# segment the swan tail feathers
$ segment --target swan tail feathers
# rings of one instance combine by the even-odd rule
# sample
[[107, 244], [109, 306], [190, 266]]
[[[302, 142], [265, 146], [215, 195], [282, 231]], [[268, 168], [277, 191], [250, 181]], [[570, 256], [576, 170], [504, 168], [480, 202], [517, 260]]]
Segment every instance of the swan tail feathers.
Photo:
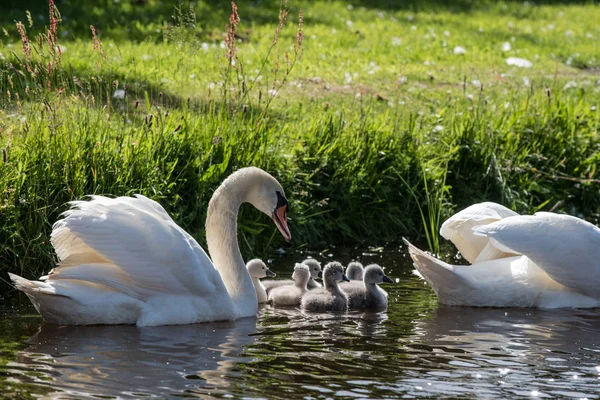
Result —
[[55, 288], [45, 282], [39, 281], [31, 281], [15, 274], [8, 273], [9, 277], [13, 283], [16, 289], [21, 291], [28, 295], [44, 294], [49, 295], [54, 295], [65, 296], [57, 293], [56, 292]]
[[416, 270], [412, 273], [427, 281], [438, 294], [443, 287], [457, 287], [466, 285], [463, 278], [457, 274], [455, 268], [451, 265], [444, 262], [424, 252], [413, 245], [405, 239], [403, 239], [408, 248], [413, 264]]

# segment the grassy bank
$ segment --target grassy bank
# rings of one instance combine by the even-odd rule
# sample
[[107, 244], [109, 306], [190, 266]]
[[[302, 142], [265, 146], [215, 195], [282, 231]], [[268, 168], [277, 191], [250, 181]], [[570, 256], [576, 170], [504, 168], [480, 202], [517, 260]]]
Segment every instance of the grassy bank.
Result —
[[[224, 177], [236, 169], [250, 164], [266, 169], [281, 181], [291, 202], [292, 248], [305, 246], [320, 250], [332, 245], [397, 244], [402, 236], [427, 241], [435, 249], [438, 223], [458, 208], [480, 200], [498, 201], [521, 212], [551, 209], [582, 216], [597, 223], [600, 201], [597, 170], [599, 164], [598, 111], [600, 58], [597, 52], [599, 8], [595, 4], [551, 2], [540, 5], [506, 2], [456, 2], [452, 7], [427, 1], [408, 6], [354, 2], [293, 2], [275, 45], [274, 32], [278, 30], [279, 3], [267, 3], [255, 8], [239, 5], [240, 24], [235, 35], [237, 62], [228, 68], [225, 24], [232, 9], [225, 3], [199, 2], [175, 12], [173, 4], [151, 0], [111, 2], [95, 6], [86, 2], [55, 3], [63, 13], [55, 31], [46, 9], [32, 9], [30, 23], [21, 3], [0, 10], [6, 30], [0, 49], [0, 272], [13, 271], [32, 278], [47, 270], [55, 261], [48, 240], [52, 225], [69, 201], [90, 193], [120, 195], [143, 193], [157, 200], [203, 244], [205, 208], [212, 192]], [[241, 215], [241, 245], [246, 256], [264, 256], [284, 245], [268, 219], [247, 207]], [[24, 48], [17, 28], [7, 18], [22, 20], [32, 51]], [[303, 9], [303, 43], [298, 47], [298, 10]], [[510, 56], [530, 61], [530, 68], [507, 64]], [[94, 39], [88, 25], [94, 24]]]

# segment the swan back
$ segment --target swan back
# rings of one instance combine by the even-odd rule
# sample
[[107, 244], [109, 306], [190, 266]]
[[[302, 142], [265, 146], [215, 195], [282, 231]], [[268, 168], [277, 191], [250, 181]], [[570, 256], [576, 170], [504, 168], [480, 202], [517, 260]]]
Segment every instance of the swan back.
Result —
[[363, 279], [364, 269], [363, 265], [359, 262], [353, 261], [348, 264], [346, 271], [346, 276], [352, 281], [362, 281]]
[[491, 241], [493, 245], [501, 251], [512, 252], [525, 255], [557, 282], [583, 294], [600, 300], [600, 229], [593, 225], [579, 218], [547, 212], [540, 212], [532, 216], [518, 216], [504, 219], [495, 223], [476, 228], [475, 233]]
[[76, 201], [71, 203], [71, 208], [63, 214], [65, 218], [55, 222], [51, 236], [51, 242], [60, 258], [59, 267], [54, 269], [48, 277], [49, 281], [60, 279], [78, 279], [98, 283], [123, 292], [135, 298], [144, 300], [159, 293], [176, 293], [202, 296], [222, 289], [223, 285], [208, 256], [193, 238], [176, 224], [157, 202], [137, 194], [135, 198], [127, 197], [109, 198], [101, 196], [91, 196], [91, 201]]
[[499, 204], [491, 202], [485, 202], [472, 205], [455, 214], [443, 223], [440, 232], [441, 236], [448, 240], [452, 241], [465, 259], [471, 263], [509, 256], [493, 247], [488, 245], [488, 240], [484, 237], [473, 234], [473, 228], [496, 222], [505, 218], [518, 215], [518, 214], [507, 208]]

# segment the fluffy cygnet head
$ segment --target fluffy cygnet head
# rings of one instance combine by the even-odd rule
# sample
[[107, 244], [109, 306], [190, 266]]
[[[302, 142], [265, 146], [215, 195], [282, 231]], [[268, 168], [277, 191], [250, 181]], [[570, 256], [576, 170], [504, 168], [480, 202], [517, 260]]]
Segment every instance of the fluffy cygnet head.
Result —
[[322, 272], [321, 263], [314, 259], [310, 258], [311, 259], [306, 259], [301, 263], [305, 265], [309, 268], [311, 278], [315, 279], [323, 277], [322, 276]]
[[364, 266], [359, 262], [354, 261], [349, 263], [346, 270], [346, 274], [350, 280], [363, 280]]
[[251, 277], [256, 278], [263, 278], [269, 276], [273, 277], [276, 276], [276, 273], [272, 272], [265, 264], [262, 260], [258, 259], [253, 259], [247, 262], [246, 266]]
[[294, 284], [298, 287], [302, 288], [306, 288], [306, 286], [311, 276], [310, 274], [309, 267], [303, 264], [297, 263], [296, 262], [292, 276], [293, 281], [294, 279]]
[[375, 264], [371, 264], [365, 268], [364, 273], [364, 279], [365, 284], [391, 283], [393, 283], [393, 280], [385, 275], [382, 269], [379, 265]]
[[329, 262], [325, 267], [323, 273], [323, 280], [326, 282], [349, 281], [348, 277], [344, 273], [342, 265], [338, 262]]

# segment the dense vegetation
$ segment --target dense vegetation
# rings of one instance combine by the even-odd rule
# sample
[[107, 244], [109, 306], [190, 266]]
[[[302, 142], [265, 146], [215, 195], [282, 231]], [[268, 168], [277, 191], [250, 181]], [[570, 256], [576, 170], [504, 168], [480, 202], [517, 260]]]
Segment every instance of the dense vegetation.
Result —
[[[458, 1], [449, 6], [444, 2], [329, 2], [295, 1], [281, 7], [278, 1], [239, 5], [239, 26], [228, 2], [202, 1], [183, 4], [154, 0], [56, 2], [50, 13], [38, 3], [9, 0], [0, 5], [0, 20], [4, 29], [0, 45], [0, 272], [13, 271], [35, 278], [56, 262], [48, 240], [52, 224], [67, 207], [65, 203], [91, 193], [118, 195], [143, 193], [157, 200], [203, 244], [206, 203], [222, 179], [237, 168], [253, 165], [266, 169], [281, 181], [291, 202], [290, 222], [294, 248], [305, 246], [320, 250], [332, 245], [398, 244], [402, 236], [429, 242], [430, 249], [438, 251], [438, 223], [457, 209], [481, 200], [498, 201], [520, 212], [548, 210], [571, 213], [597, 223], [600, 201], [597, 171], [600, 159], [598, 134], [600, 86], [598, 50], [600, 10], [594, 3]], [[239, 222], [244, 254], [262, 257], [284, 245], [269, 219], [245, 207]]]

